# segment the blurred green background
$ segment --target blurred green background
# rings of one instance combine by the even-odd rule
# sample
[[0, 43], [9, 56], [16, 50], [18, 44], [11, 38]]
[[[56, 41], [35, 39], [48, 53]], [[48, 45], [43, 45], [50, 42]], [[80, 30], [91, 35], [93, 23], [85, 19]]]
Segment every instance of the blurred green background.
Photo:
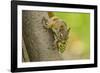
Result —
[[[53, 12], [55, 16], [56, 15], [57, 16], [66, 22], [67, 26], [71, 28], [69, 39], [72, 40], [68, 42], [70, 42], [70, 45], [69, 50], [71, 48], [74, 52], [73, 56], [74, 55], [77, 54], [77, 50], [79, 54], [76, 56], [81, 55], [78, 57], [82, 58], [86, 59], [84, 58], [89, 58], [90, 52], [90, 14], [88, 13], [83, 13], [69, 12]], [[76, 47], [76, 49], [73, 48]], [[75, 52], [76, 50], [76, 54]], [[78, 48], [80, 49], [77, 49]]]

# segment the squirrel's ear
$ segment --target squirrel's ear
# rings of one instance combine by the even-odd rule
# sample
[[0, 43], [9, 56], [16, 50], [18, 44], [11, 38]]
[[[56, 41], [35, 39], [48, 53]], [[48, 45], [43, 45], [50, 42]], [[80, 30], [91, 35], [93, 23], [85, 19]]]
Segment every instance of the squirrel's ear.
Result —
[[44, 17], [42, 19], [42, 24], [47, 24], [48, 20]]
[[49, 19], [50, 18], [54, 16], [53, 12], [48, 12]]

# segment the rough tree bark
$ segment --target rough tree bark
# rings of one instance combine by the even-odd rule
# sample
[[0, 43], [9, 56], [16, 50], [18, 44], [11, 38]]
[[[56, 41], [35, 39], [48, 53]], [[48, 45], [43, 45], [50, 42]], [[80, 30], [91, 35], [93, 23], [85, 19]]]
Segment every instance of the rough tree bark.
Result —
[[31, 11], [24, 10], [22, 13], [22, 26], [23, 40], [24, 38], [26, 48], [29, 56], [30, 61], [47, 61], [58, 60], [62, 60], [61, 54], [59, 53], [57, 49], [52, 49], [53, 41], [54, 41], [53, 36], [51, 32], [46, 30], [46, 29], [43, 28], [43, 25], [42, 20], [44, 16], [46, 19], [49, 19], [48, 13], [47, 12]]
[[25, 62], [29, 62], [30, 61], [29, 58], [26, 47], [23, 39], [22, 40], [22, 54], [23, 58], [22, 61]]

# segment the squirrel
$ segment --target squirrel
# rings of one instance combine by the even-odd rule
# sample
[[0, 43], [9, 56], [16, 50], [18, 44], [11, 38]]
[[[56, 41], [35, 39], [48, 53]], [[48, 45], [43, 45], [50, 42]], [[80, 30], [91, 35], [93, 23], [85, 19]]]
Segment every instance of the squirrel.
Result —
[[65, 49], [67, 38], [68, 40], [68, 36], [69, 34], [70, 28], [67, 28], [67, 24], [61, 19], [54, 15], [53, 12], [48, 12], [49, 18], [51, 19], [47, 20], [43, 17], [42, 21], [44, 25], [43, 26], [44, 28], [48, 30], [48, 29], [52, 31], [53, 33], [54, 39], [53, 48], [57, 48], [59, 52], [63, 53]]

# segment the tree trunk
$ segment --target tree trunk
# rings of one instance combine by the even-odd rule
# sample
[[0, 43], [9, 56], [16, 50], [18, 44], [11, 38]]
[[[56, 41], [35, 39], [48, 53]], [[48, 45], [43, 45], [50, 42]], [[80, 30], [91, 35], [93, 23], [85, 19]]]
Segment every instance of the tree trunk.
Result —
[[29, 62], [29, 58], [26, 47], [23, 39], [22, 40], [22, 54], [23, 58], [22, 61], [25, 62]]
[[62, 60], [61, 54], [59, 53], [57, 49], [53, 49], [52, 47], [54, 39], [52, 34], [51, 32], [46, 30], [43, 26], [42, 20], [44, 16], [46, 19], [49, 19], [48, 13], [47, 12], [33, 11], [28, 10], [27, 12], [27, 10], [23, 10], [22, 15], [22, 29], [23, 37], [25, 44], [29, 57], [30, 61], [48, 61], [52, 60], [50, 61], [55, 60], [53, 61], [58, 60]]

